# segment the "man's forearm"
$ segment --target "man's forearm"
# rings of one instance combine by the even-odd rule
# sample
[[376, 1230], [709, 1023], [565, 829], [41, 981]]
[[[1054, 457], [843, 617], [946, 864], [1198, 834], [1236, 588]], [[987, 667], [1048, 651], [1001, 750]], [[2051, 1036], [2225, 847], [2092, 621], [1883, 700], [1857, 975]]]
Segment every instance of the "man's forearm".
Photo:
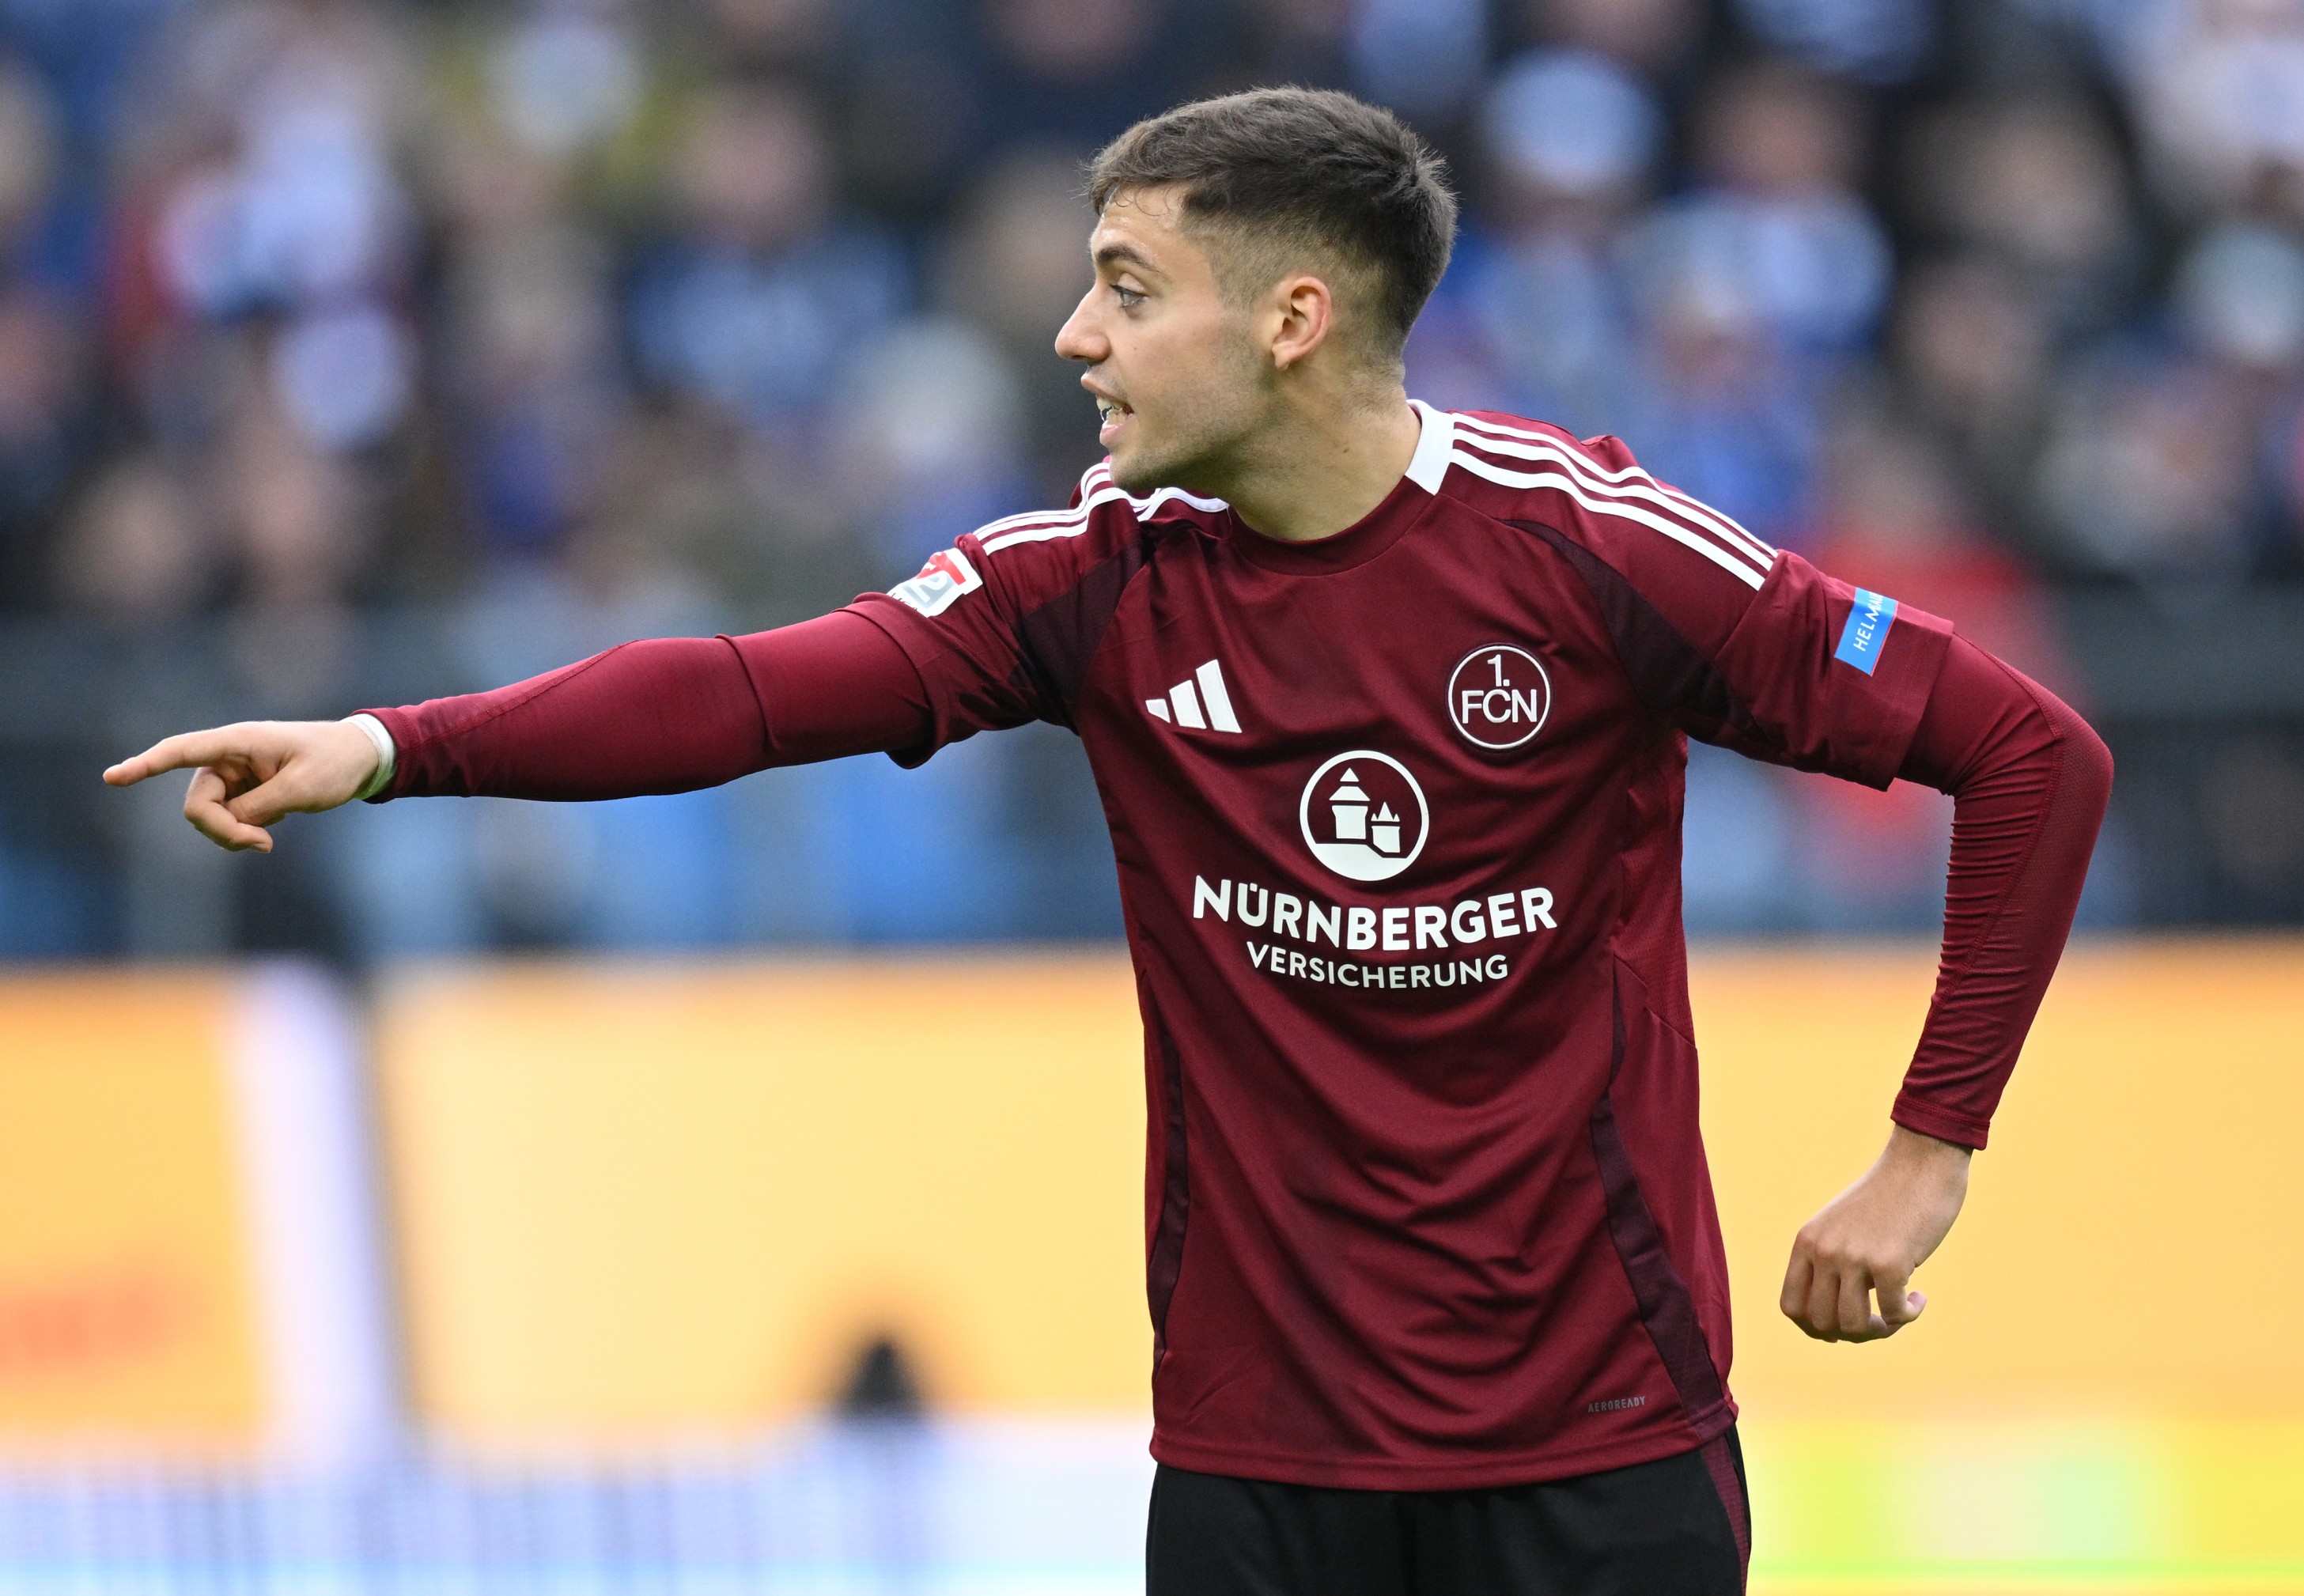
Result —
[[874, 623], [848, 611], [795, 626], [741, 638], [660, 639], [627, 644], [568, 667], [494, 691], [366, 712], [390, 735], [394, 771], [376, 798], [438, 795], [592, 799], [687, 790], [718, 784], [766, 767], [914, 746], [928, 736], [928, 711], [917, 672], [901, 649]]
[[2078, 714], [2049, 693], [1964, 640], [1955, 638], [1902, 773], [1954, 796], [1953, 835], [1940, 975], [1927, 1025], [1893, 1114], [1897, 1124], [1969, 1148], [1984, 1146], [1989, 1122], [2066, 942], [2110, 791], [2110, 753]]

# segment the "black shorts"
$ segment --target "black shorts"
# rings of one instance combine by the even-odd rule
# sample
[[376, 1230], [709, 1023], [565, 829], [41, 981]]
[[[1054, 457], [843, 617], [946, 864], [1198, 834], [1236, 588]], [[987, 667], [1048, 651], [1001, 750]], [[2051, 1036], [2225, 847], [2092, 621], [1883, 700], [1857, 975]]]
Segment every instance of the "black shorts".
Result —
[[1148, 1538], [1147, 1596], [1737, 1596], [1743, 1591], [1750, 1534], [1740, 1447], [1732, 1429], [1698, 1451], [1601, 1473], [1529, 1485], [1443, 1491], [1354, 1490], [1255, 1481], [1159, 1467], [1153, 1488]]

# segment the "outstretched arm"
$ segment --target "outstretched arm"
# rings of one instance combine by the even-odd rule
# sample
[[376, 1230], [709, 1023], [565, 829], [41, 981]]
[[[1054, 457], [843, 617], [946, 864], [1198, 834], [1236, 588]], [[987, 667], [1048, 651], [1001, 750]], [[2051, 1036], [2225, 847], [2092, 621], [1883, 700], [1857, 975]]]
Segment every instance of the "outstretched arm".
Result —
[[[352, 722], [248, 722], [172, 738], [106, 772], [106, 781], [123, 787], [171, 769], [195, 768], [184, 810], [194, 826], [225, 848], [270, 849], [269, 825], [286, 814], [329, 809], [360, 796], [481, 795], [552, 799], [602, 798], [694, 790], [771, 766], [917, 747], [930, 734], [926, 696], [911, 660], [877, 624], [846, 610], [792, 627], [741, 638], [661, 639], [624, 645], [583, 662], [496, 691], [366, 712], [388, 734], [380, 742]], [[372, 790], [388, 758], [389, 776]]]
[[394, 772], [378, 798], [481, 795], [555, 800], [586, 800], [688, 790], [716, 785], [767, 767], [909, 747], [928, 735], [925, 693], [907, 656], [877, 624], [849, 610], [794, 626], [740, 638], [679, 638], [630, 643], [558, 671], [488, 693], [436, 700], [411, 707], [371, 710], [394, 744]]
[[1911, 1274], [1947, 1234], [1965, 1195], [1970, 1151], [1978, 1148], [2067, 938], [2110, 790], [2110, 753], [2076, 713], [2037, 685], [1962, 639], [1953, 638], [1900, 774], [1952, 793], [1955, 802], [1945, 927], [1938, 981], [1927, 1023], [1893, 1111], [1896, 1127], [1876, 1165], [1800, 1230], [1780, 1296], [1782, 1310], [1808, 1334], [1825, 1340], [1865, 1340], [1889, 1335], [1920, 1313], [1926, 1297], [1906, 1288]]

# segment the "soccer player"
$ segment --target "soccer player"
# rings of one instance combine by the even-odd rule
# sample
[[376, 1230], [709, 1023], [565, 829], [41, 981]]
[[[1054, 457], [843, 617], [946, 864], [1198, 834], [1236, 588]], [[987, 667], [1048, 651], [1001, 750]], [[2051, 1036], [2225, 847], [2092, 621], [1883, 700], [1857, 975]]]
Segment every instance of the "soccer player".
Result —
[[1780, 1304], [1811, 1337], [1860, 1341], [1897, 1333], [1922, 1312], [1910, 1277], [1942, 1240], [2068, 931], [2111, 780], [2105, 747], [2069, 708], [1930, 616], [1835, 580], [1643, 472], [1622, 444], [1505, 415], [1440, 413], [1404, 395], [1402, 348], [1451, 253], [1455, 208], [1436, 159], [1393, 116], [1339, 94], [1283, 89], [1193, 103], [1131, 128], [1093, 163], [1092, 286], [1056, 338], [1103, 413], [1105, 448], [1068, 509], [1012, 516], [961, 538], [908, 581], [817, 621], [752, 637], [640, 641], [502, 690], [311, 723], [247, 723], [171, 738], [106, 773], [117, 785], [192, 766], [187, 817], [227, 849], [267, 849], [284, 813], [443, 793], [578, 800], [699, 788], [763, 768], [877, 750], [912, 765], [974, 732], [1046, 719], [1081, 737], [1111, 824], [1146, 1035], [1148, 1261], [1157, 1460], [1147, 1555], [1152, 1596], [1732, 1592], [1741, 1588], [1749, 1533], [1730, 1395], [1729, 1289], [1699, 1130], [1679, 884], [1686, 738], [1883, 788], [1902, 776], [1954, 796], [1951, 879], [1938, 988], [1878, 1161], [1799, 1232]]

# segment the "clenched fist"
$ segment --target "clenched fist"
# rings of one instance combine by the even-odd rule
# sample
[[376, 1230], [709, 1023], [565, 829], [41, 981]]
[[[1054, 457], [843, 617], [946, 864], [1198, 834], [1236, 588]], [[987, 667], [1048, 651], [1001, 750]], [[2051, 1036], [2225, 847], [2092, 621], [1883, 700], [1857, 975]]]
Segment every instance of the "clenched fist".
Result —
[[1912, 1273], [1940, 1245], [1961, 1209], [1968, 1181], [1970, 1150], [1898, 1127], [1876, 1165], [1807, 1223], [1796, 1237], [1780, 1300], [1781, 1310], [1807, 1334], [1817, 1339], [1861, 1341], [1888, 1337], [1919, 1315], [1927, 1299], [1906, 1288]]

